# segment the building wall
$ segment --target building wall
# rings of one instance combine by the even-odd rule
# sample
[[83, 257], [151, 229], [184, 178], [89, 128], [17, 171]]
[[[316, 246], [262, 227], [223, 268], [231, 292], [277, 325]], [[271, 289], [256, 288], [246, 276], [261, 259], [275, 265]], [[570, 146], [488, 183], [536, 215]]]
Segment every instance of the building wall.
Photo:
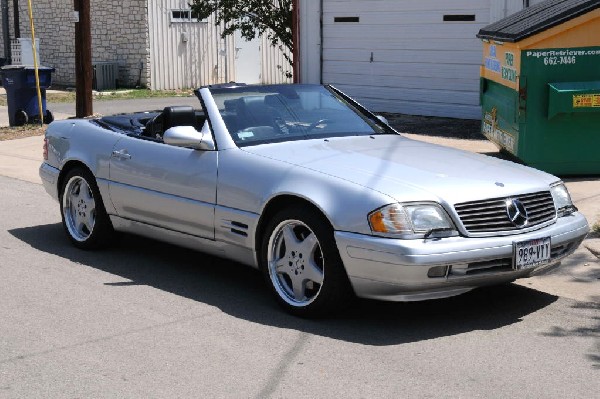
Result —
[[[119, 64], [119, 85], [130, 87], [140, 84], [145, 87], [149, 80], [149, 50], [146, 0], [91, 0], [92, 55], [93, 61], [113, 61]], [[73, 10], [73, 0], [37, 0], [32, 2], [36, 36], [40, 41], [40, 58], [42, 64], [56, 68], [53, 78], [55, 84], [70, 86], [75, 85], [75, 48]], [[19, 3], [21, 37], [30, 38], [30, 32], [27, 1]], [[15, 35], [11, 26], [11, 38]], [[11, 25], [13, 19], [11, 10]]]
[[126, 87], [147, 86], [149, 81], [149, 35], [147, 15], [147, 0], [92, 0], [91, 14], [92, 18], [92, 56], [94, 61], [117, 61], [119, 65], [119, 84]]
[[[172, 10], [189, 8], [189, 0], [91, 0], [92, 38], [92, 57], [94, 62], [106, 61], [119, 63], [119, 83], [121, 87], [145, 86], [154, 89], [180, 89], [235, 80], [235, 41], [233, 36], [223, 39], [219, 38], [223, 27], [216, 25], [212, 17], [201, 23], [191, 23], [172, 22], [171, 15]], [[36, 35], [40, 40], [40, 58], [42, 64], [56, 68], [53, 80], [56, 85], [75, 86], [75, 57], [73, 0], [34, 0], [33, 7]], [[263, 83], [290, 82], [284, 74], [292, 69], [283, 58], [282, 50], [272, 47], [263, 37], [260, 58]], [[27, 2], [21, 1], [19, 6], [21, 37], [30, 37]], [[10, 1], [10, 35], [14, 38], [12, 1]], [[0, 51], [3, 51], [2, 40], [0, 40]]]
[[[217, 24], [214, 15], [203, 21], [173, 22], [171, 13], [175, 10], [189, 10], [189, 0], [148, 0], [148, 14], [150, 43], [151, 87], [160, 90], [169, 89], [192, 88], [212, 84], [239, 81], [236, 75], [236, 65], [239, 61], [237, 51], [245, 44], [236, 42], [235, 34], [222, 39], [223, 24]], [[271, 46], [266, 36], [258, 39], [260, 53], [256, 57], [262, 83], [275, 83], [290, 82], [290, 79], [285, 77], [285, 72], [291, 72], [291, 67], [284, 58], [282, 49]]]
[[281, 47], [281, 48], [272, 46], [272, 45], [265, 35], [261, 40], [261, 83], [268, 84], [293, 83], [292, 76], [294, 70], [284, 56], [285, 53], [292, 60], [293, 54], [288, 49]]
[[320, 2], [312, 0], [299, 0], [299, 20], [300, 40], [299, 59], [300, 81], [304, 83], [317, 84], [321, 83], [321, 67], [320, 63], [321, 51], [320, 19], [321, 15]]
[[189, 9], [188, 2], [184, 0], [148, 0], [148, 10], [151, 75], [150, 85], [155, 90], [167, 90], [197, 87], [203, 85], [224, 82], [228, 79], [232, 79], [233, 63], [227, 63], [227, 59], [233, 59], [234, 50], [233, 37], [231, 36], [224, 40], [220, 38], [222, 27], [215, 24], [214, 16], [205, 21], [195, 22], [171, 22], [172, 10]]

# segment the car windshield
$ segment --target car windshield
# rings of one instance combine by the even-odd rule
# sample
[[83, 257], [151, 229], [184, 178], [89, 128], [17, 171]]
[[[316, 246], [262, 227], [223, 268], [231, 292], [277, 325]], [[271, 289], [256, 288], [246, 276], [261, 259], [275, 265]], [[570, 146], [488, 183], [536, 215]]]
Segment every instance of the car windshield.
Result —
[[361, 107], [332, 88], [318, 85], [267, 85], [261, 86], [210, 87], [210, 90], [227, 128], [237, 146], [244, 146], [285, 141], [332, 137], [383, 134], [396, 134], [394, 131]]

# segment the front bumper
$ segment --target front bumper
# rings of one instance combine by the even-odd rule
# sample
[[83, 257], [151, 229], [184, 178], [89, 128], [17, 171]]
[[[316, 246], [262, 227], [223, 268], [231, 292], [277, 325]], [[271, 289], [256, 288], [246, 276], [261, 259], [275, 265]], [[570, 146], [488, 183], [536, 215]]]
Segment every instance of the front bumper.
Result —
[[[557, 266], [563, 258], [574, 252], [589, 231], [588, 224], [584, 216], [579, 213], [575, 213], [569, 216], [559, 218], [554, 224], [532, 232], [507, 236], [474, 238], [456, 237], [437, 239], [420, 239], [410, 240], [394, 239], [337, 231], [335, 237], [339, 252], [355, 292], [360, 297], [396, 301], [410, 301], [440, 298], [457, 295], [481, 286], [498, 284], [545, 272]], [[549, 264], [522, 270], [513, 270], [513, 242], [533, 239], [551, 236], [551, 260]], [[437, 266], [450, 266], [446, 275], [441, 277], [428, 277], [429, 269]]]
[[43, 186], [48, 194], [53, 198], [58, 201], [58, 192], [57, 183], [60, 172], [60, 170], [44, 162], [39, 169], [39, 174], [41, 178]]

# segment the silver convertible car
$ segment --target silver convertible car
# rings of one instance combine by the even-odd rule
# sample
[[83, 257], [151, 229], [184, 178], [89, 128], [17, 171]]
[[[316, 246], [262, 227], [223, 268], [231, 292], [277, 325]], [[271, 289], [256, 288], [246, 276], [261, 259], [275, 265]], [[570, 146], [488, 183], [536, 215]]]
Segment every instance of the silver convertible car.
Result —
[[41, 175], [46, 191], [59, 202], [65, 231], [75, 247], [90, 249], [108, 245], [117, 230], [137, 234], [228, 258], [260, 269], [279, 303], [290, 313], [302, 316], [321, 316], [346, 305], [353, 296], [395, 301], [424, 300], [454, 296], [482, 286], [505, 283], [551, 269], [578, 247], [589, 230], [586, 220], [573, 205], [566, 187], [557, 177], [514, 163], [404, 138], [384, 121], [332, 86], [311, 85], [276, 85], [254, 86], [231, 84], [198, 88], [199, 107], [166, 107], [163, 111], [54, 122], [47, 129]]

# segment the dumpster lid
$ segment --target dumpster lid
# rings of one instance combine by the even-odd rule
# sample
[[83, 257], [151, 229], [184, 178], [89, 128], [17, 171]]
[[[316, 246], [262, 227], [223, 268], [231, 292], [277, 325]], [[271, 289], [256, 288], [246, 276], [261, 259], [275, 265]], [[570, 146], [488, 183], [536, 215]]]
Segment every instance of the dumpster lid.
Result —
[[507, 42], [517, 42], [582, 15], [600, 7], [600, 0], [548, 0], [527, 8], [481, 29], [477, 35], [478, 38], [496, 40]]
[[[32, 65], [7, 65], [0, 68], [0, 69], [5, 70], [21, 70], [19, 69], [32, 70], [36, 68]], [[38, 66], [38, 70], [49, 70], [54, 73], [55, 69], [56, 68], [44, 66], [39, 65], [41, 66]]]

